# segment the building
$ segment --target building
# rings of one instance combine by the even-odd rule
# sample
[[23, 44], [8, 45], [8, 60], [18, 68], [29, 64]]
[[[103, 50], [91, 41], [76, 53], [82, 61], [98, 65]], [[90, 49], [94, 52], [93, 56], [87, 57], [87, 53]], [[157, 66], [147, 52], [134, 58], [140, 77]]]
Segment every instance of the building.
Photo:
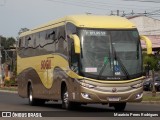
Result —
[[[148, 37], [152, 42], [152, 50], [157, 53], [158, 52], [159, 54], [160, 50], [160, 20], [145, 16], [139, 15], [138, 16], [134, 16], [128, 17], [129, 20], [135, 24], [138, 29], [138, 30], [140, 34], [140, 35], [144, 35]], [[144, 42], [145, 41], [140, 42], [142, 43], [142, 48], [146, 48], [146, 46]]]

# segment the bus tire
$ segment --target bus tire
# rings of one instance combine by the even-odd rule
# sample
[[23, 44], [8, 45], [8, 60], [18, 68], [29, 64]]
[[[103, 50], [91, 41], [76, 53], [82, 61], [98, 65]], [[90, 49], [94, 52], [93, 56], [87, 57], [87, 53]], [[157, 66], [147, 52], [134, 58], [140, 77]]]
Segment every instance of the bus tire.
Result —
[[31, 85], [29, 85], [29, 92], [28, 90], [29, 94], [29, 97], [28, 95], [29, 101], [29, 105], [34, 106], [39, 105], [43, 105], [45, 102], [45, 100], [41, 99], [37, 99], [33, 98], [33, 90]]
[[33, 106], [36, 105], [36, 99], [33, 98], [33, 90], [31, 85], [29, 85], [28, 92], [29, 105]]
[[72, 109], [73, 105], [72, 106], [72, 102], [69, 101], [68, 95], [68, 91], [66, 85], [65, 87], [62, 91], [62, 108], [67, 109]]
[[113, 105], [115, 110], [116, 111], [121, 112], [119, 111], [124, 111], [126, 106], [126, 102], [122, 103], [116, 103]]

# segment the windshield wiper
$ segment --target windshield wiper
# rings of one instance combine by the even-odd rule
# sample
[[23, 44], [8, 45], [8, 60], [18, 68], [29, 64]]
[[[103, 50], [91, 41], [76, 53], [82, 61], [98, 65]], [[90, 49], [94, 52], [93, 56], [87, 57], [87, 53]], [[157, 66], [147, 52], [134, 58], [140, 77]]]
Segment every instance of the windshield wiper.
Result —
[[[114, 47], [111, 40], [111, 48], [112, 48], [112, 51], [113, 53], [111, 53], [111, 51], [110, 51], [110, 57], [111, 57], [111, 54], [114, 54], [114, 60], [118, 61], [119, 64], [120, 64], [120, 67], [124, 73], [126, 75], [127, 79], [130, 79], [130, 76], [127, 70], [120, 59], [120, 58], [118, 57], [115, 49]], [[107, 57], [105, 57], [104, 62], [101, 68], [98, 76], [97, 79], [99, 79], [105, 69], [107, 65]], [[113, 73], [115, 71], [115, 65], [113, 65], [114, 67], [113, 68], [114, 70], [113, 70]], [[112, 65], [111, 65], [111, 62], [112, 60], [110, 60], [110, 68]], [[111, 59], [111, 58], [110, 58]], [[113, 63], [114, 64], [114, 63]]]
[[101, 68], [98, 76], [97, 78], [98, 80], [100, 76], [101, 76], [107, 65], [108, 59], [109, 61], [110, 65], [110, 69], [112, 66], [111, 61], [112, 63], [112, 42], [110, 36], [108, 36], [109, 41], [110, 45], [109, 52], [109, 58], [107, 58], [107, 55], [104, 59], [104, 62]]
[[117, 55], [116, 51], [113, 45], [112, 46], [114, 54], [114, 59], [117, 60], [121, 67], [123, 72], [124, 72], [128, 80], [129, 78], [130, 80], [130, 76], [127, 70], [120, 59]]
[[108, 59], [106, 56], [104, 59], [104, 62], [101, 68], [98, 76], [97, 79], [99, 79], [99, 78], [102, 74], [107, 65]]
[[[123, 72], [124, 72], [127, 78], [127, 79], [130, 79], [130, 76], [127, 70], [120, 59], [119, 58], [116, 53], [115, 48], [113, 47], [113, 51], [115, 56], [114, 56], [114, 60], [118, 61], [119, 64], [119, 63]], [[101, 76], [104, 70], [106, 68], [107, 65], [107, 61], [105, 59], [98, 76], [97, 79], [99, 79], [99, 77]], [[110, 62], [111, 63], [111, 62]], [[114, 67], [115, 67], [115, 66]], [[115, 68], [114, 69], [115, 69]]]

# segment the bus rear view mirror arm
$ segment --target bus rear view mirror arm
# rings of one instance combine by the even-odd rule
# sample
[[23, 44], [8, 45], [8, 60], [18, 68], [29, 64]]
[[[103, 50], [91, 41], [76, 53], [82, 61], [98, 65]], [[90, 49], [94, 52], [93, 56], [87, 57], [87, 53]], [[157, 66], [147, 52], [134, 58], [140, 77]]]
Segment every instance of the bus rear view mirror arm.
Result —
[[152, 54], [152, 43], [150, 39], [148, 37], [144, 36], [140, 36], [140, 39], [145, 41], [147, 50], [147, 54]]
[[74, 41], [74, 43], [75, 53], [80, 54], [80, 41], [79, 37], [75, 34], [72, 34], [68, 36]]

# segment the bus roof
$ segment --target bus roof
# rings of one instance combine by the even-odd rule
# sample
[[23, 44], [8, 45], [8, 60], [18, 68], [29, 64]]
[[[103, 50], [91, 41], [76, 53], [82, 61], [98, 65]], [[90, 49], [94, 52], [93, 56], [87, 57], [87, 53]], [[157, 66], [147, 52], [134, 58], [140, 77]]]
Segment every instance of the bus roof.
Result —
[[78, 27], [91, 28], [95, 28], [112, 29], [123, 29], [136, 28], [134, 24], [127, 19], [122, 17], [116, 16], [109, 16], [93, 15], [70, 15], [72, 16], [67, 16], [63, 18], [57, 20], [51, 21], [47, 23], [33, 29], [28, 31], [21, 34], [20, 37], [23, 36], [27, 35], [48, 29], [59, 26], [65, 23], [66, 22], [70, 22], [74, 24], [74, 25]]

